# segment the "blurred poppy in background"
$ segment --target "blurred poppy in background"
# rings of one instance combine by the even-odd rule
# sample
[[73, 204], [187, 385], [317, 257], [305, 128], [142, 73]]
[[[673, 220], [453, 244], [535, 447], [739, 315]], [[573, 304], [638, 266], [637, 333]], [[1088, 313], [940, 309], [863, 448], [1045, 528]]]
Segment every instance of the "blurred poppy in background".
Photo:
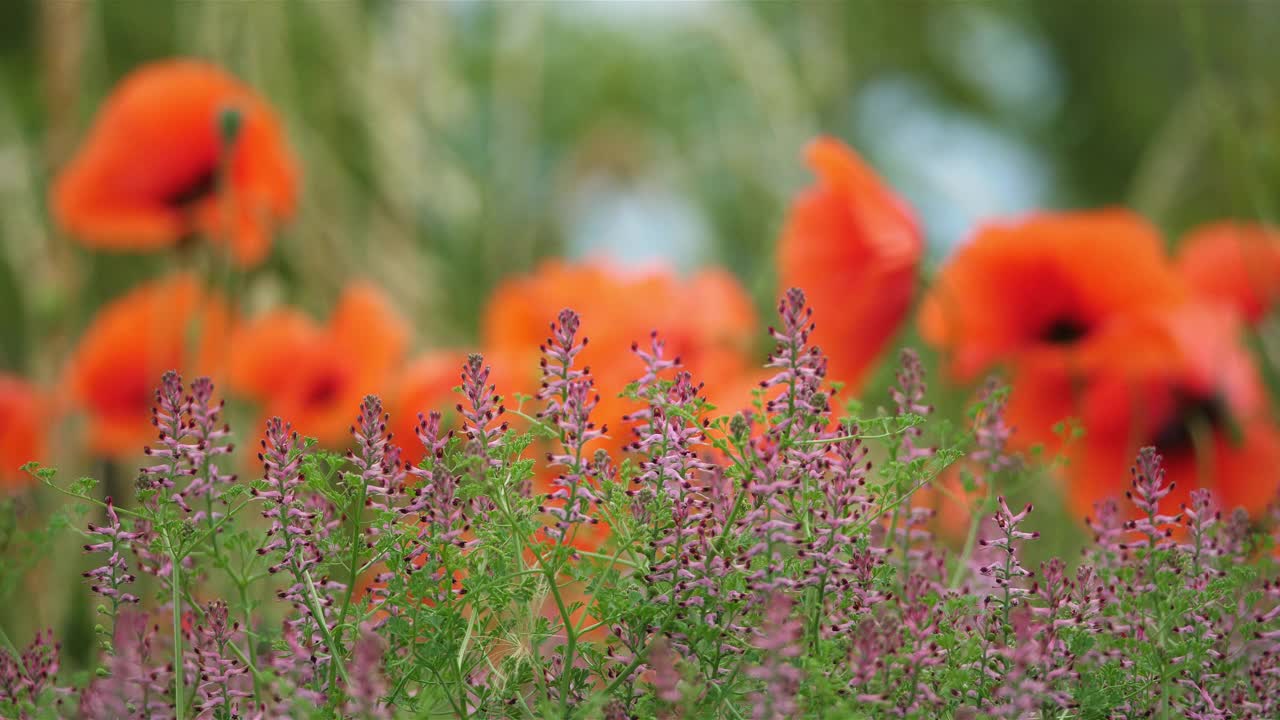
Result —
[[1178, 271], [1199, 295], [1228, 303], [1252, 324], [1261, 320], [1274, 305], [1280, 293], [1280, 231], [1263, 225], [1220, 221], [1200, 227], [1186, 235], [1179, 245], [1176, 260]]
[[817, 327], [812, 340], [828, 354], [830, 379], [848, 383], [856, 392], [877, 359], [898, 330], [910, 307], [923, 248], [921, 229], [913, 211], [883, 183], [856, 153], [836, 139], [823, 137], [811, 142], [805, 156], [819, 181], [799, 195], [793, 203], [777, 249], [781, 288], [798, 287], [805, 290]]
[[115, 250], [147, 250], [173, 246], [199, 233], [227, 248], [239, 266], [253, 266], [268, 256], [275, 224], [292, 215], [296, 201], [297, 172], [275, 114], [253, 91], [218, 67], [200, 60], [180, 59], [146, 64], [125, 77], [103, 103], [78, 153], [55, 179], [50, 206], [59, 225], [87, 246]]
[[1223, 306], [1197, 303], [1151, 313], [1147, 319], [1167, 332], [1177, 351], [1160, 354], [1160, 364], [1139, 375], [1104, 367], [1082, 393], [1079, 414], [1088, 434], [1069, 454], [1070, 460], [1066, 475], [1067, 493], [1074, 511], [1083, 517], [1097, 500], [1121, 496], [1129, 485], [1126, 471], [1139, 447], [1154, 446], [1164, 457], [1169, 480], [1177, 485], [1170, 502], [1185, 502], [1191, 489], [1210, 488], [1224, 508], [1242, 506], [1256, 514], [1275, 498], [1280, 482], [1280, 435], [1271, 417], [1267, 397], [1252, 357], [1240, 342], [1241, 323], [1233, 311]]
[[32, 481], [32, 477], [18, 468], [32, 460], [45, 461], [47, 425], [49, 421], [48, 401], [33, 385], [16, 376], [0, 373], [0, 490], [11, 492], [21, 489]]
[[[615, 456], [634, 438], [624, 417], [641, 406], [618, 395], [625, 386], [643, 376], [646, 367], [632, 350], [633, 342], [648, 351], [654, 330], [665, 345], [665, 358], [678, 359], [697, 382], [705, 382], [705, 396], [718, 407], [717, 416], [748, 404], [757, 374], [751, 351], [758, 323], [749, 297], [730, 273], [719, 269], [704, 270], [686, 279], [664, 270], [628, 271], [601, 262], [577, 264], [552, 261], [541, 264], [533, 274], [508, 279], [492, 295], [483, 315], [482, 336], [485, 354], [500, 378], [497, 392], [509, 398], [513, 392], [535, 395], [543, 378], [539, 364], [549, 332], [549, 323], [564, 307], [578, 310], [582, 318], [577, 340], [588, 342], [575, 360], [575, 368], [590, 368], [600, 397], [591, 419], [606, 432], [605, 438], [587, 447], [588, 454], [602, 447]], [[578, 527], [569, 542], [580, 550], [594, 550], [609, 536], [610, 528], [604, 523]], [[545, 467], [534, 479], [535, 493], [549, 493], [554, 472]]]
[[1167, 307], [1182, 302], [1188, 293], [1166, 256], [1158, 232], [1142, 218], [1126, 210], [1099, 211], [1032, 215], [1020, 220], [987, 224], [942, 267], [921, 306], [919, 322], [923, 339], [941, 350], [952, 376], [968, 381], [997, 364], [1020, 361], [1083, 372], [1105, 355], [1111, 361], [1124, 355], [1110, 352], [1108, 347], [1129, 342], [1130, 329], [1121, 330], [1113, 323], [1142, 308]]
[[144, 284], [103, 306], [86, 329], [69, 361], [66, 383], [73, 405], [89, 414], [89, 444], [94, 451], [108, 457], [128, 456], [139, 452], [155, 435], [150, 421], [154, 386], [164, 370], [174, 369], [217, 377], [223, 365], [232, 316], [221, 298], [203, 288], [192, 275], [183, 273]]
[[744, 381], [758, 365], [750, 352], [759, 326], [749, 296], [729, 273], [720, 269], [704, 270], [685, 280], [667, 271], [630, 272], [602, 263], [569, 264], [552, 260], [541, 265], [534, 273], [509, 279], [494, 292], [484, 311], [482, 338], [485, 355], [502, 377], [510, 378], [511, 387], [497, 390], [508, 397], [511, 392], [536, 393], [541, 379], [539, 364], [550, 321], [563, 307], [579, 310], [582, 320], [580, 336], [590, 340], [576, 360], [578, 367], [590, 367], [602, 396], [594, 417], [597, 425], [609, 425], [608, 448], [616, 450], [632, 439], [622, 426], [622, 418], [634, 405], [616, 396], [621, 389], [644, 374], [643, 365], [631, 350], [633, 342], [647, 346], [651, 332], [656, 330], [665, 345], [667, 359], [679, 358], [696, 382], [705, 382], [707, 398], [723, 412], [750, 401], [749, 386]]
[[[1154, 321], [1165, 308], [1150, 307], [1116, 315], [1097, 331], [1082, 354], [1043, 352], [1030, 353], [1005, 368], [1011, 389], [1006, 410], [1008, 422], [1017, 430], [1010, 439], [1011, 448], [1024, 452], [1039, 446], [1045, 451], [1047, 461], [1058, 457], [1077, 441], [1065, 420], [1081, 420], [1083, 397], [1101, 375], [1114, 381], [1143, 382], [1145, 378], [1167, 372], [1170, 359], [1185, 352], [1165, 322]], [[1224, 314], [1220, 319], [1232, 321], [1231, 313], [1220, 307]], [[1185, 308], [1190, 304], [1175, 304], [1170, 308]]]
[[270, 311], [245, 323], [234, 336], [230, 370], [231, 388], [259, 403], [267, 416], [288, 417], [300, 435], [314, 437], [327, 447], [344, 446], [350, 439], [349, 428], [364, 395], [386, 393], [407, 349], [410, 333], [408, 324], [395, 310], [380, 288], [360, 282], [344, 290], [326, 325], [322, 326], [300, 310], [288, 307]]

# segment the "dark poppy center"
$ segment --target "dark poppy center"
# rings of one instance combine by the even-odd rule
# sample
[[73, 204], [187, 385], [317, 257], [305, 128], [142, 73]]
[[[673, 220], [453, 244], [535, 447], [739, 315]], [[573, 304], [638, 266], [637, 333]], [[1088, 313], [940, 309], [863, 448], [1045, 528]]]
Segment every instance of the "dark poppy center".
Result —
[[104, 415], [116, 417], [132, 417], [147, 416], [155, 403], [154, 389], [149, 380], [149, 376], [142, 373], [127, 373], [116, 377], [112, 383], [104, 383], [95, 388], [95, 408]]
[[1152, 444], [1165, 454], [1173, 454], [1194, 449], [1194, 433], [1197, 429], [1206, 428], [1215, 432], [1226, 429], [1230, 421], [1230, 412], [1224, 399], [1220, 396], [1199, 394], [1179, 397], [1174, 411], [1164, 425], [1160, 426], [1153, 435]]
[[1042, 341], [1055, 345], [1065, 345], [1077, 342], [1087, 334], [1088, 329], [1085, 324], [1069, 316], [1061, 316], [1054, 319], [1043, 328], [1040, 336]]
[[317, 378], [310, 384], [304, 397], [305, 404], [309, 407], [322, 407], [330, 404], [336, 400], [341, 386], [341, 380], [336, 374], [328, 373]]
[[180, 210], [189, 208], [205, 198], [213, 194], [217, 190], [218, 175], [216, 167], [210, 167], [169, 193], [164, 202], [169, 207]]
[[144, 414], [148, 412], [156, 402], [155, 393], [153, 389], [144, 386], [131, 389], [129, 393], [130, 396], [129, 405], [133, 408]]

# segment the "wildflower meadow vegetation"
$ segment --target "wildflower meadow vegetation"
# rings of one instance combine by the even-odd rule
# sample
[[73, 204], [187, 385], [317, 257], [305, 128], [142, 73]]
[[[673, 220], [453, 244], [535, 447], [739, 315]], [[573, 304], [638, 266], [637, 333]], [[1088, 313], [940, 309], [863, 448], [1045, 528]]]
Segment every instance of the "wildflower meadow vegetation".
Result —
[[[749, 167], [705, 151], [685, 179], [744, 221], [693, 231], [666, 199], [644, 199], [638, 241], [633, 219], [559, 227], [529, 208], [609, 205], [592, 179], [579, 196], [561, 187], [597, 153], [631, 175], [625, 112], [595, 128], [603, 149], [526, 148], [508, 105], [535, 56], [558, 78], [561, 47], [520, 55], [534, 26], [583, 33], [559, 4], [441, 10], [448, 4], [185, 4], [173, 12], [218, 36], [216, 17], [240, 18], [239, 38], [281, 26], [324, 27], [334, 53], [358, 53], [343, 27], [379, 28], [366, 69], [381, 141], [355, 150], [305, 120], [318, 96], [255, 83], [221, 52], [154, 55], [115, 69], [82, 123], [60, 123], [61, 96], [95, 21], [111, 44], [128, 4], [41, 5], [49, 146], [49, 167], [23, 172], [0, 107], [0, 190], [22, 181], [39, 190], [1, 195], [0, 314], [0, 719], [193, 720], [480, 718], [1179, 718], [1280, 719], [1280, 231], [1267, 213], [1267, 173], [1248, 171], [1249, 214], [1219, 210], [1174, 223], [1153, 202], [1043, 203], [974, 218], [950, 238], [936, 201], [915, 201], [879, 166], [877, 145], [831, 114], [798, 139], [750, 131], [743, 157], [770, 145], [798, 177], [777, 204], [753, 203]], [[473, 176], [446, 162], [405, 170], [417, 116], [390, 80], [419, 35], [443, 43], [453, 22], [463, 38], [496, 24], [493, 97], [479, 101], [442, 53], [430, 54], [431, 125], [458, 159], [491, 142], [493, 166]], [[783, 21], [778, 8], [712, 4], [692, 12], [665, 5], [661, 16], [765, 50], [752, 12]], [[931, 10], [938, 38], [973, 26], [1025, 66], [1038, 56], [1012, 40], [1021, 11], [991, 8]], [[1247, 159], [1253, 115], [1225, 100], [1202, 52], [1195, 100], [1222, 134], [1224, 155]], [[745, 231], [755, 237], [709, 258], [668, 246], [670, 263], [629, 257], [648, 242]], [[789, 92], [770, 51], [736, 57], [772, 103]], [[834, 4], [794, 8], [812, 60], [830, 39], [820, 21], [844, 18]], [[1207, 24], [1235, 22], [1228, 5], [1205, 18], [1194, 6], [1179, 17], [1195, 48]], [[805, 76], [816, 98], [841, 83], [841, 74]], [[357, 211], [355, 187], [355, 176], [382, 190]], [[548, 241], [561, 233], [590, 238], [585, 253]], [[570, 123], [569, 102], [544, 109], [547, 124]], [[1179, 161], [1151, 150], [1154, 165], [1173, 174]], [[858, 107], [907, 107], [893, 93]], [[519, 176], [561, 162], [560, 178]], [[1173, 192], [1146, 183], [1139, 199]]]

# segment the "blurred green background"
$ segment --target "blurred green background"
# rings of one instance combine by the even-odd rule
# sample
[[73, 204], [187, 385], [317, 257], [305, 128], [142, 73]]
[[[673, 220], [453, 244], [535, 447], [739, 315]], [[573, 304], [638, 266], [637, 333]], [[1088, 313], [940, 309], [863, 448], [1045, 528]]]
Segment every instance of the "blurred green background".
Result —
[[1175, 234], [1204, 218], [1267, 216], [1280, 170], [1277, 154], [1280, 3], [1254, 2], [637, 2], [288, 1], [267, 3], [24, 0], [6, 5], [0, 49], [0, 367], [45, 377], [97, 303], [156, 270], [153, 257], [92, 255], [59, 238], [46, 219], [44, 195], [51, 173], [70, 156], [101, 98], [131, 67], [156, 58], [191, 54], [216, 60], [260, 89], [282, 115], [304, 171], [303, 206], [270, 262], [248, 279], [251, 292], [324, 307], [350, 273], [379, 279], [416, 321], [419, 336], [441, 346], [471, 340], [482, 300], [502, 275], [530, 268], [540, 256], [608, 254], [636, 264], [662, 260], [683, 268], [722, 262], [740, 276], [764, 308], [775, 295], [771, 251], [789, 197], [809, 179], [799, 150], [818, 131], [838, 135], [858, 148], [921, 211], [936, 260], [978, 219], [1035, 208], [1129, 204]]

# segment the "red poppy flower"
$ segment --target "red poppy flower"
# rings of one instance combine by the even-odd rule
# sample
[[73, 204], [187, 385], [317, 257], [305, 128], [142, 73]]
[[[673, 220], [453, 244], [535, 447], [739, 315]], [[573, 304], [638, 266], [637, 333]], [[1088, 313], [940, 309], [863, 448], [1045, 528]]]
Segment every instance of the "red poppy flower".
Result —
[[1255, 513], [1273, 499], [1280, 484], [1280, 432], [1271, 420], [1263, 386], [1251, 356], [1239, 341], [1240, 326], [1237, 315], [1227, 307], [1196, 304], [1153, 314], [1150, 319], [1165, 328], [1178, 350], [1161, 355], [1163, 367], [1152, 366], [1143, 374], [1100, 371], [1081, 395], [1080, 412], [1086, 435], [1069, 454], [1068, 495], [1077, 514], [1088, 514], [1093, 503], [1106, 497], [1122, 495], [1129, 482], [1128, 468], [1140, 447], [1152, 445], [1164, 456], [1169, 480], [1177, 485], [1169, 503], [1184, 502], [1192, 488], [1210, 487], [1225, 508], [1241, 506]]
[[920, 330], [925, 340], [946, 353], [950, 371], [960, 380], [969, 380], [1000, 361], [1026, 361], [1085, 370], [1100, 357], [1125, 358], [1123, 353], [1111, 353], [1106, 347], [1128, 343], [1127, 334], [1115, 329], [1114, 322], [1144, 308], [1163, 307], [1183, 301], [1187, 290], [1165, 256], [1156, 230], [1138, 216], [1122, 209], [1100, 211], [1034, 215], [1019, 221], [988, 224], [941, 269], [920, 310]]
[[910, 306], [923, 247], [921, 229], [911, 209], [885, 185], [853, 151], [834, 138], [819, 138], [809, 145], [806, 156], [819, 181], [795, 198], [777, 250], [781, 287], [799, 287], [805, 291], [817, 325], [813, 339], [829, 356], [829, 377], [860, 387], [872, 365], [897, 331]]
[[[498, 288], [485, 309], [482, 331], [486, 358], [510, 385], [497, 390], [509, 398], [513, 392], [535, 395], [541, 380], [540, 362], [549, 324], [564, 307], [581, 313], [581, 336], [590, 340], [575, 360], [579, 367], [590, 367], [600, 395], [592, 420], [607, 429], [607, 437], [587, 448], [589, 453], [602, 446], [616, 456], [633, 439], [622, 418], [638, 405], [617, 395], [643, 373], [643, 365], [630, 349], [635, 342], [645, 343], [653, 330], [658, 331], [666, 345], [667, 358], [679, 357], [696, 381], [705, 382], [708, 399], [720, 406], [740, 399], [745, 378], [753, 366], [748, 352], [756, 332], [756, 320], [749, 298], [730, 274], [717, 270], [704, 271], [685, 281], [664, 271], [629, 273], [601, 263], [572, 265], [548, 261], [531, 275], [510, 279]], [[581, 549], [595, 549], [609, 535], [607, 526], [579, 527], [571, 544]], [[535, 479], [535, 492], [549, 492], [552, 474], [543, 471]]]
[[1008, 422], [1017, 430], [1010, 439], [1010, 448], [1026, 453], [1038, 446], [1045, 451], [1047, 460], [1058, 459], [1072, 442], [1071, 427], [1065, 421], [1075, 421], [1081, 417], [1083, 397], [1100, 372], [1114, 380], [1130, 378], [1136, 380], [1167, 372], [1169, 359], [1183, 352], [1176, 339], [1159, 319], [1165, 308], [1152, 308], [1112, 318], [1094, 334], [1087, 347], [1087, 355], [1056, 354], [1052, 351], [1028, 353], [1007, 368], [1011, 390], [1006, 411]]
[[394, 311], [382, 292], [371, 285], [357, 284], [345, 289], [326, 326], [321, 326], [300, 311], [290, 308], [271, 311], [245, 325], [236, 335], [231, 367], [231, 385], [235, 390], [260, 402], [267, 415], [288, 418], [300, 434], [317, 438], [323, 444], [334, 448], [350, 441], [349, 428], [364, 395], [386, 393], [407, 347], [409, 332], [406, 321]]
[[1280, 231], [1262, 225], [1222, 222], [1204, 226], [1189, 233], [1180, 243], [1176, 260], [1178, 270], [1192, 288], [1202, 296], [1227, 303], [1238, 310], [1250, 323], [1259, 321], [1275, 303], [1280, 293]]
[[642, 374], [642, 366], [631, 350], [632, 342], [644, 342], [655, 329], [665, 342], [667, 357], [679, 357], [696, 381], [706, 383], [707, 395], [714, 402], [741, 387], [740, 379], [753, 368], [749, 353], [757, 331], [756, 318], [750, 299], [732, 276], [721, 270], [706, 270], [685, 281], [667, 272], [629, 273], [600, 263], [573, 265], [548, 261], [533, 274], [508, 280], [496, 290], [485, 309], [482, 332], [486, 357], [512, 381], [508, 391], [534, 393], [540, 380], [541, 345], [546, 340], [548, 325], [562, 308], [573, 308], [582, 316], [582, 332], [590, 341], [576, 361], [591, 368], [601, 395], [597, 424], [608, 423], [617, 448], [631, 439], [621, 431], [620, 418], [632, 407], [615, 396]]
[[35, 387], [17, 376], [0, 373], [0, 489], [9, 492], [20, 490], [31, 482], [31, 476], [18, 468], [31, 461], [47, 461], [45, 454], [45, 439], [48, 417], [46, 401]]
[[294, 213], [297, 175], [275, 114], [253, 91], [216, 66], [197, 60], [168, 60], [143, 66], [124, 78], [102, 105], [81, 149], [54, 182], [51, 204], [56, 221], [68, 232], [90, 247], [124, 250], [146, 250], [171, 246], [197, 232], [226, 245], [240, 266], [256, 265], [268, 254], [274, 225]]
[[139, 452], [155, 435], [150, 422], [154, 389], [164, 371], [172, 369], [216, 376], [223, 360], [232, 317], [220, 298], [204, 290], [190, 274], [180, 274], [136, 288], [102, 307], [86, 330], [69, 363], [66, 382], [73, 402], [89, 414], [90, 446], [98, 453], [117, 457]]

